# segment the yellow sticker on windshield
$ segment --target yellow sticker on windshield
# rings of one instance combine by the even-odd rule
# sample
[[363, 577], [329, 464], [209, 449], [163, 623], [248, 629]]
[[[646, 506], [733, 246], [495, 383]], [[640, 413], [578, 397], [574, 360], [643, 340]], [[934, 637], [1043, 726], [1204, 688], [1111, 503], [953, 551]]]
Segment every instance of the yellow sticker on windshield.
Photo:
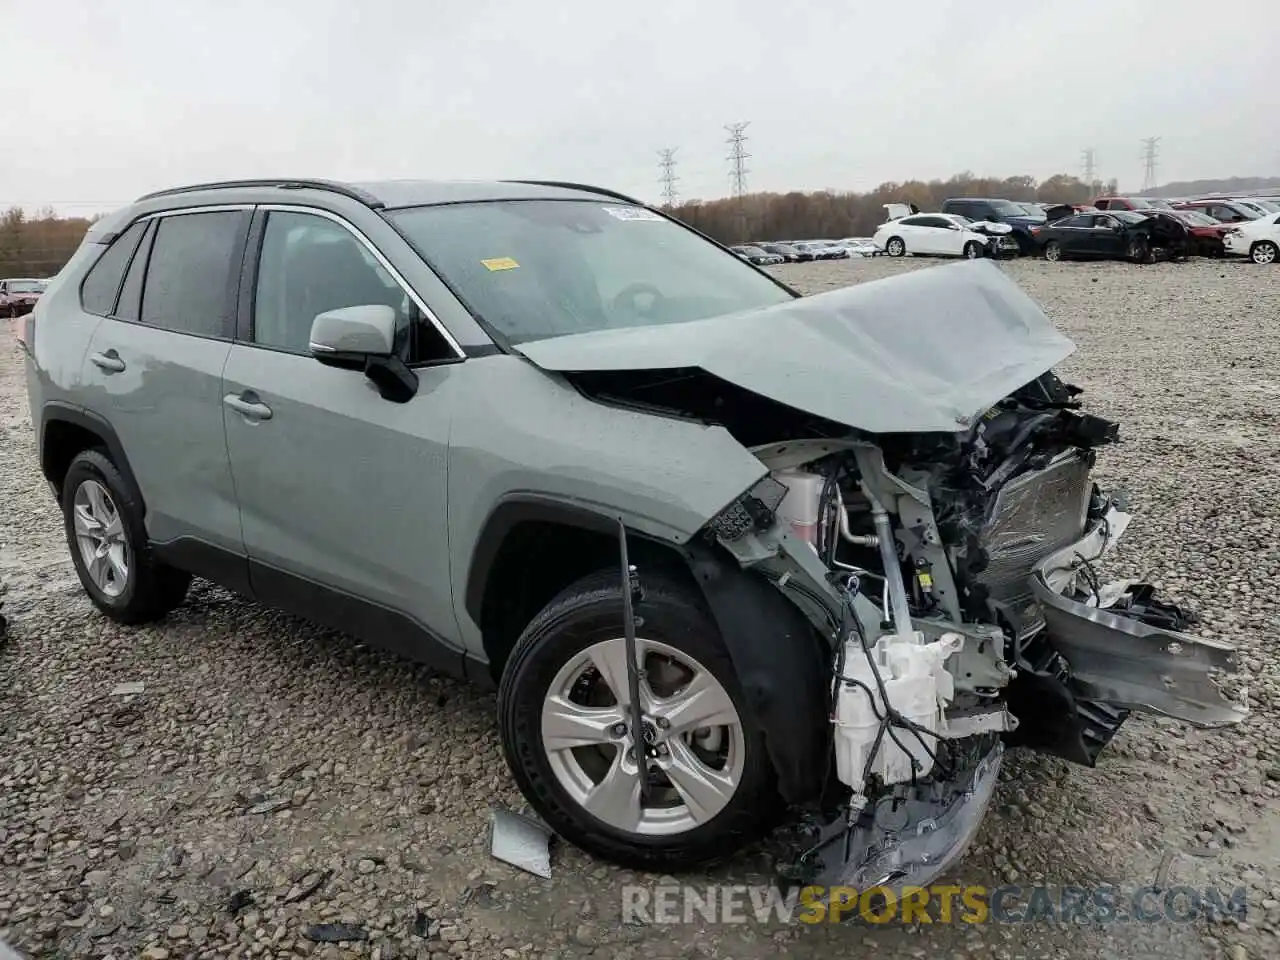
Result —
[[519, 268], [519, 264], [513, 259], [509, 257], [503, 257], [501, 258], [484, 259], [480, 262], [490, 271], [501, 271]]

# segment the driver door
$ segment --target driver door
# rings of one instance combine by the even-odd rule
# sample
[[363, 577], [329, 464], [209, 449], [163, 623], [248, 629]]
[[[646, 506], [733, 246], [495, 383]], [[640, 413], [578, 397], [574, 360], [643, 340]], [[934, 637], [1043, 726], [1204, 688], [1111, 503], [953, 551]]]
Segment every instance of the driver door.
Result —
[[[459, 652], [448, 565], [446, 488], [448, 441], [456, 379], [464, 364], [427, 335], [433, 329], [363, 235], [332, 215], [290, 208], [258, 211], [249, 244], [259, 259], [243, 285], [238, 334], [223, 371], [223, 421], [253, 591], [264, 602], [378, 641], [410, 657], [427, 660]], [[361, 371], [322, 365], [309, 352], [311, 322], [318, 312], [366, 304], [383, 304], [396, 309], [398, 353], [419, 375], [418, 393], [404, 404], [385, 399]], [[430, 635], [442, 644], [423, 642]]]
[[1119, 256], [1124, 253], [1126, 237], [1121, 222], [1116, 218], [1106, 214], [1093, 215], [1094, 224], [1089, 231], [1089, 251], [1091, 255], [1101, 257]]

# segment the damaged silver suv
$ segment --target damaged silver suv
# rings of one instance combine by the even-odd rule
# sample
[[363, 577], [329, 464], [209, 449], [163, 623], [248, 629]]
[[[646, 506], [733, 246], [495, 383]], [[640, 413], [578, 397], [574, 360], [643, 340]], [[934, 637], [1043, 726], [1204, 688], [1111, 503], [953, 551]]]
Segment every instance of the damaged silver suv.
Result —
[[792, 876], [858, 885], [925, 882], [960, 853], [985, 811], [1006, 744], [1020, 744], [1090, 765], [1132, 709], [1208, 725], [1238, 721], [1245, 711], [1219, 694], [1209, 673], [1233, 667], [1232, 648], [1186, 634], [1187, 616], [1140, 583], [1101, 583], [1095, 566], [1129, 521], [1122, 502], [1091, 483], [1095, 449], [1116, 439], [1115, 425], [1081, 410], [1076, 390], [1049, 372], [1074, 349], [1027, 296], [989, 261], [942, 267], [805, 298], [708, 239], [623, 195], [569, 184], [251, 181], [166, 190], [98, 222], [26, 321], [27, 376], [43, 471], [63, 510], [68, 546], [87, 595], [109, 617], [128, 624], [157, 619], [181, 603], [193, 574], [496, 688], [503, 746], [519, 788], [556, 832], [604, 858], [664, 870], [730, 854], [790, 811], [798, 837]]

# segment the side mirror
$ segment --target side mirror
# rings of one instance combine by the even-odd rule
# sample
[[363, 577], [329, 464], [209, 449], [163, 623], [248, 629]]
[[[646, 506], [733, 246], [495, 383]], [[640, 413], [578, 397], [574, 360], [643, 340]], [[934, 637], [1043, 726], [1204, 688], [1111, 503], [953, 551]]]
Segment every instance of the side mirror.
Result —
[[385, 305], [367, 305], [341, 308], [319, 314], [314, 318], [309, 339], [310, 352], [322, 362], [337, 357], [346, 359], [365, 356], [386, 357], [392, 355], [396, 316], [394, 309]]
[[335, 309], [317, 315], [312, 324], [309, 346], [312, 356], [325, 365], [346, 369], [362, 370], [378, 389], [384, 399], [404, 403], [416, 395], [419, 381], [417, 376], [395, 352], [396, 311], [388, 305], [362, 305]]

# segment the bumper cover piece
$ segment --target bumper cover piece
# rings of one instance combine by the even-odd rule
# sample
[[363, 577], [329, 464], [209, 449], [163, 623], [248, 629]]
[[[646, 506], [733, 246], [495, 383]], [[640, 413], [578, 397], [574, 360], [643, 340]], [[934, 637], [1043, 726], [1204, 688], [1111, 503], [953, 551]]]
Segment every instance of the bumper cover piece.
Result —
[[821, 831], [818, 843], [804, 853], [799, 862], [786, 873], [788, 882], [827, 887], [849, 887], [863, 891], [879, 886], [897, 892], [911, 886], [926, 886], [961, 857], [976, 834], [993, 796], [1004, 751], [1003, 745], [998, 742], [954, 780], [910, 787], [906, 797], [887, 797], [866, 808], [851, 828], [840, 818]]
[[1074, 686], [1084, 697], [1139, 711], [1161, 714], [1204, 727], [1237, 723], [1248, 714], [1247, 707], [1227, 700], [1211, 680], [1211, 671], [1236, 672], [1236, 649], [1233, 645], [1148, 623], [1124, 612], [1125, 604], [1134, 599], [1131, 585], [1104, 585], [1087, 592], [1077, 585], [1077, 575], [1088, 566], [1081, 558], [1096, 558], [1116, 537], [1104, 518], [1080, 541], [1051, 555], [1038, 565], [1032, 578], [1033, 595], [1043, 610], [1050, 640], [1057, 651], [1068, 661]]

